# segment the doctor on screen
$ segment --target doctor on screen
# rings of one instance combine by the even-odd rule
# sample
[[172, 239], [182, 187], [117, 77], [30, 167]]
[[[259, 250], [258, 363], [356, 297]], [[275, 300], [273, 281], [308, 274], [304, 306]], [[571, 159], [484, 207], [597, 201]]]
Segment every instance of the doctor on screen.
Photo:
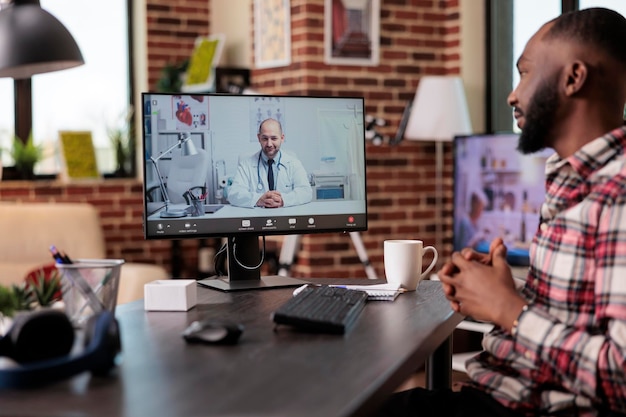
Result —
[[280, 122], [269, 117], [260, 123], [257, 136], [262, 150], [240, 159], [238, 168], [228, 192], [228, 200], [233, 206], [275, 208], [293, 206], [308, 203], [312, 200], [312, 189], [306, 172], [301, 162], [296, 158], [280, 149], [284, 140], [284, 136]]
[[488, 201], [487, 197], [482, 190], [471, 191], [469, 212], [463, 215], [460, 220], [455, 232], [455, 242], [454, 246], [457, 251], [467, 247], [475, 248], [480, 243], [488, 240], [488, 234], [489, 230], [483, 230], [480, 226], [480, 220]]

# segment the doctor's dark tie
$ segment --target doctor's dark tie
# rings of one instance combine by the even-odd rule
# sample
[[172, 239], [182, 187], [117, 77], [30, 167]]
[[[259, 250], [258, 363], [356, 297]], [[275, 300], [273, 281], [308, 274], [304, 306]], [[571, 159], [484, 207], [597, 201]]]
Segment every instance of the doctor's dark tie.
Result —
[[268, 179], [269, 190], [275, 190], [275, 186], [273, 170], [272, 165], [273, 167], [274, 160], [272, 159], [268, 159], [268, 175], [267, 179]]

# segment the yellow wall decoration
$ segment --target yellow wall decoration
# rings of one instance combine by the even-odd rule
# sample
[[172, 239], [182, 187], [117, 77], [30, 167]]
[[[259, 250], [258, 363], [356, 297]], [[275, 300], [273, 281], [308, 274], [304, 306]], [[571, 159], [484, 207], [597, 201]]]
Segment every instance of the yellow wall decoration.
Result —
[[98, 178], [99, 176], [94, 146], [93, 147], [92, 135], [90, 131], [61, 131], [59, 133], [64, 163], [64, 176], [68, 179]]
[[224, 42], [224, 35], [219, 34], [206, 37], [198, 37], [196, 40], [194, 50], [190, 59], [184, 83], [182, 87], [182, 92], [209, 92], [214, 90], [215, 68], [219, 62]]

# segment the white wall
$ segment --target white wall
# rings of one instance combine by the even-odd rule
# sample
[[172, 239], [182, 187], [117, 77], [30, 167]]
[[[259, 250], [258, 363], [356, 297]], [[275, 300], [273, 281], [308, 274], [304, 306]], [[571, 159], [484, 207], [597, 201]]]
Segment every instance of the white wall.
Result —
[[220, 65], [225, 66], [247, 68], [252, 68], [252, 28], [251, 24], [252, 0], [214, 0], [210, 2], [211, 12], [211, 31], [213, 34], [222, 33], [226, 35], [226, 40], [220, 63]]
[[485, 76], [486, 70], [485, 63], [486, 21], [485, 16], [486, 0], [460, 0], [461, 24], [461, 76], [464, 82], [473, 130], [479, 133], [485, 132], [485, 119], [486, 85]]
[[[133, 0], [133, 18], [132, 27], [134, 62], [134, 72], [132, 75], [134, 78], [134, 95], [135, 101], [134, 106], [136, 115], [141, 115], [142, 103], [141, 93], [148, 91], [148, 74], [147, 51], [147, 28], [146, 5], [145, 0]], [[140, 139], [143, 132], [143, 122], [141, 117], [135, 117], [135, 123], [137, 159], [136, 158], [137, 176], [143, 178], [143, 172], [141, 168], [143, 165], [142, 142]]]

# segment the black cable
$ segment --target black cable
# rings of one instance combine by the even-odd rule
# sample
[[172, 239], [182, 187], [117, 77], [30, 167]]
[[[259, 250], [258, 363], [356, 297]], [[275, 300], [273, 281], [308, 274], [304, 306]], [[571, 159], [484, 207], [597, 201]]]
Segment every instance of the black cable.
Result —
[[223, 257], [226, 255], [227, 247], [227, 243], [224, 243], [216, 253], [214, 256], [214, 269], [216, 273], [217, 276], [223, 276], [227, 275], [225, 270], [219, 267], [220, 264], [225, 266], [225, 262], [222, 262]]

